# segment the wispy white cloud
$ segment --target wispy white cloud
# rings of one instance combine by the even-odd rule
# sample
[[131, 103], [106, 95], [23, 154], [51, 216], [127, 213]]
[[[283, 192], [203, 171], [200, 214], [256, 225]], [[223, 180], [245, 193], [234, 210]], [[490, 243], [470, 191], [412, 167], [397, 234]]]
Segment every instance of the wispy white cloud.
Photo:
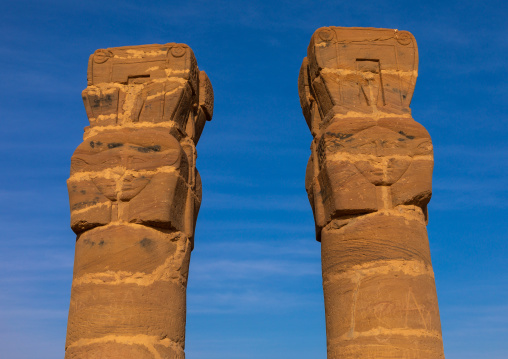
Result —
[[62, 77], [61, 74], [53, 74], [30, 69], [23, 68], [21, 69], [12, 70], [4, 74], [4, 80], [10, 83], [9, 90], [10, 94], [33, 96], [36, 95], [48, 98], [57, 96], [61, 98], [68, 98], [68, 100], [73, 101], [76, 97], [81, 98], [81, 92], [87, 83], [78, 83]]
[[[435, 147], [436, 165], [433, 182], [434, 193], [431, 208], [444, 210], [483, 207], [506, 208], [508, 204], [508, 172], [503, 163], [508, 163], [508, 147], [471, 147], [463, 145], [444, 145]], [[447, 163], [446, 167], [440, 164]]]
[[250, 241], [227, 242], [223, 241], [203, 244], [201, 250], [205, 252], [220, 253], [233, 253], [237, 254], [241, 253], [253, 256], [261, 255], [269, 257], [278, 256], [309, 258], [314, 258], [320, 255], [319, 247], [319, 243], [312, 239], [293, 237], [288, 240], [268, 240]]
[[[480, 182], [470, 184], [469, 188], [460, 188], [444, 190], [434, 190], [433, 197], [429, 208], [432, 210], [454, 211], [463, 210], [470, 210], [473, 208], [480, 208], [485, 209], [490, 208], [503, 209], [508, 207], [506, 200], [508, 196], [508, 190], [503, 187], [501, 191], [492, 189], [486, 187]], [[455, 178], [453, 180], [460, 182], [463, 179]]]
[[251, 189], [256, 188], [264, 188], [267, 190], [285, 189], [283, 190], [294, 189], [305, 195], [304, 172], [302, 173], [301, 178], [291, 178], [271, 177], [259, 178], [259, 176], [247, 176], [241, 173], [231, 174], [231, 170], [219, 172], [208, 167], [207, 170], [200, 172], [205, 192], [209, 188], [216, 188], [216, 186], [227, 185], [228, 187], [235, 186]]
[[[29, 308], [22, 308], [12, 309], [7, 310], [4, 309], [0, 310], [0, 318], [3, 318], [5, 320], [10, 320], [17, 317], [22, 317], [22, 318], [34, 321], [49, 319], [66, 319], [68, 314], [68, 310], [62, 309], [51, 309], [45, 308], [41, 309]], [[2, 329], [0, 326], [0, 331]]]
[[222, 242], [205, 244], [200, 248], [196, 258], [191, 262], [191, 269], [195, 280], [208, 282], [212, 278], [221, 283], [247, 279], [252, 282], [268, 277], [286, 277], [315, 276], [320, 274], [320, 245], [311, 240], [286, 240], [278, 242], [274, 240], [258, 241]]
[[504, 159], [508, 159], [508, 147], [504, 146], [501, 147], [497, 146], [489, 146], [491, 147], [481, 146], [481, 147], [475, 144], [468, 145], [462, 144], [453, 144], [443, 145], [439, 144], [435, 149], [439, 154], [441, 156], [451, 156], [449, 157], [464, 156], [472, 157], [483, 160], [481, 162], [488, 161], [486, 162], [493, 161], [498, 162]]
[[202, 294], [195, 294], [191, 292], [187, 295], [188, 303], [188, 313], [192, 315], [203, 314], [222, 314], [268, 312], [274, 313], [289, 312], [294, 311], [299, 308], [313, 307], [318, 308], [322, 303], [322, 295], [315, 293], [299, 293], [283, 292], [275, 290], [246, 290], [239, 292], [233, 292], [224, 290]]
[[213, 171], [208, 170], [206, 171], [200, 171], [201, 177], [207, 186], [212, 186], [216, 184], [220, 184], [235, 185], [245, 187], [258, 187], [260, 182], [256, 179], [247, 177], [243, 177], [240, 175], [229, 174], [213, 172]]
[[41, 326], [35, 329], [30, 328], [28, 332], [31, 335], [27, 336], [27, 330], [20, 330], [10, 327], [0, 331], [2, 338], [2, 356], [11, 359], [26, 359], [31, 358], [44, 359], [63, 358], [65, 345], [65, 327], [56, 329], [48, 323], [37, 323]]
[[203, 204], [203, 208], [218, 209], [227, 209], [258, 210], [271, 211], [275, 210], [290, 211], [299, 211], [310, 212], [310, 206], [306, 197], [302, 190], [302, 195], [257, 195], [257, 196], [248, 194], [242, 195], [235, 195], [224, 193], [208, 193], [205, 197]]
[[[508, 318], [508, 305], [502, 305], [451, 306], [446, 308], [446, 315], [443, 316], [443, 336], [447, 358], [462, 358], [475, 359], [484, 357], [485, 346], [490, 346], [488, 358], [505, 359], [508, 352], [508, 344], [504, 339], [508, 334], [508, 327], [506, 324], [506, 318]], [[463, 344], [467, 342], [473, 342], [473, 345], [468, 345], [466, 350]]]
[[190, 267], [188, 300], [190, 313], [233, 313], [268, 312], [284, 310], [289, 311], [310, 305], [318, 308], [322, 295], [320, 291], [307, 292], [300, 287], [300, 281], [314, 280], [317, 288], [321, 285], [320, 246], [312, 240], [296, 239], [292, 241], [283, 241], [269, 240], [265, 241], [221, 242], [204, 244], [202, 248], [195, 249]]
[[301, 276], [311, 275], [315, 276], [320, 274], [320, 267], [315, 265], [315, 263], [299, 263], [295, 261], [291, 261], [262, 259], [251, 260], [245, 259], [237, 260], [229, 259], [221, 259], [212, 261], [202, 262], [192, 268], [194, 280], [206, 281], [213, 279], [222, 281], [235, 280], [243, 280], [249, 278], [254, 278], [258, 280], [262, 277], [268, 277], [272, 276], [276, 277], [281, 276], [287, 277], [294, 276], [298, 277]]
[[0, 278], [0, 282], [7, 281], [19, 281], [25, 278], [15, 274], [20, 273], [29, 274], [29, 277], [42, 278], [46, 280], [50, 280], [54, 278], [53, 276], [49, 277], [45, 277], [42, 273], [46, 271], [56, 270], [69, 271], [71, 274], [74, 258], [74, 252], [67, 249], [60, 249], [52, 248], [51, 250], [45, 249], [39, 247], [28, 250], [24, 249], [13, 251], [11, 249], [11, 256], [7, 258], [3, 256], [0, 265], [0, 270], [4, 273], [10, 273], [11, 275]]
[[233, 219], [229, 220], [213, 219], [204, 218], [198, 219], [197, 226], [197, 230], [206, 230], [207, 234], [201, 234], [207, 237], [211, 235], [223, 235], [231, 231], [242, 231], [246, 232], [259, 231], [256, 233], [263, 232], [267, 232], [288, 238], [286, 236], [296, 235], [301, 236], [307, 234], [313, 234], [315, 229], [312, 214], [310, 211], [308, 222], [304, 223], [300, 222], [297, 223], [284, 221], [267, 221], [266, 219], [250, 220]]

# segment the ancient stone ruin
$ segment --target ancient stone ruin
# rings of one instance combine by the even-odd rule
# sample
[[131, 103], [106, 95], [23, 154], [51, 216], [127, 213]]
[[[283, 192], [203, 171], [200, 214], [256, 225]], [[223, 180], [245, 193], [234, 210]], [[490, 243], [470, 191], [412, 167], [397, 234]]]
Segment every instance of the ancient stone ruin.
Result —
[[413, 120], [409, 107], [417, 78], [418, 54], [415, 39], [409, 32], [385, 29], [328, 27], [318, 29], [313, 35], [300, 71], [299, 90], [303, 113], [313, 137], [306, 176], [306, 189], [314, 214], [317, 240], [321, 241], [323, 285], [325, 302], [328, 359], [381, 358], [433, 359], [444, 358], [438, 305], [426, 227], [428, 217], [427, 208], [431, 195], [433, 152], [430, 136], [423, 126]]
[[[321, 242], [327, 337], [328, 359], [444, 359], [437, 297], [426, 229], [431, 191], [433, 152], [430, 136], [423, 126], [413, 120], [409, 107], [417, 78], [418, 52], [414, 37], [409, 32], [385, 29], [328, 27], [319, 29], [313, 35], [300, 71], [299, 90], [302, 110], [313, 137], [305, 184], [315, 219], [317, 241]], [[213, 90], [207, 75], [199, 70], [193, 52], [186, 44], [166, 44], [100, 49], [90, 56], [88, 68], [88, 86], [82, 94], [90, 125], [85, 130], [83, 143], [73, 153], [68, 187], [71, 211], [71, 227], [77, 235], [65, 358], [184, 359], [187, 277], [196, 221], [201, 201], [201, 180], [196, 168], [196, 146], [206, 122], [213, 117]]]
[[77, 235], [74, 269], [67, 334], [65, 358], [151, 358], [184, 358], [186, 310], [186, 289], [190, 254], [193, 247], [195, 225], [201, 201], [201, 180], [196, 168], [196, 146], [206, 122], [213, 117], [213, 90], [207, 75], [199, 70], [193, 52], [187, 45], [170, 43], [163, 45], [152, 45], [101, 49], [91, 55], [88, 67], [88, 86], [83, 92], [83, 99], [90, 124], [85, 130], [83, 143], [73, 153], [68, 188], [71, 212], [71, 227]]

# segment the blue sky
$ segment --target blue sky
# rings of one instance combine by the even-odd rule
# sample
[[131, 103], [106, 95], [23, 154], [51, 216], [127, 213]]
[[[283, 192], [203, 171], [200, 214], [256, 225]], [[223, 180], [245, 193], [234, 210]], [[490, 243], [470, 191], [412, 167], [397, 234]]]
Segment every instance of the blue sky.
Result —
[[0, 357], [8, 359], [46, 359], [63, 357], [75, 238], [70, 228], [66, 184], [72, 152], [79, 143], [87, 120], [80, 93], [86, 86], [87, 57], [97, 48], [182, 41], [194, 49], [200, 68], [208, 73], [215, 91], [215, 117], [205, 128], [198, 147], [198, 165], [203, 181], [203, 202], [199, 216], [189, 278], [186, 354], [188, 359], [326, 358], [324, 311], [321, 284], [319, 243], [315, 242], [313, 218], [303, 185], [311, 138], [300, 109], [297, 87], [298, 72], [312, 33], [320, 26], [365, 26], [395, 28], [412, 32], [418, 41], [420, 58], [419, 76], [412, 104], [414, 118], [428, 128], [435, 145], [434, 191], [428, 228], [439, 299], [446, 359], [508, 358], [508, 218], [508, 126], [507, 119], [508, 75], [508, 5], [503, 1], [173, 1], [19, 1], [3, 2], [0, 16], [2, 84], [0, 88], [0, 142], [2, 174], [0, 185]]

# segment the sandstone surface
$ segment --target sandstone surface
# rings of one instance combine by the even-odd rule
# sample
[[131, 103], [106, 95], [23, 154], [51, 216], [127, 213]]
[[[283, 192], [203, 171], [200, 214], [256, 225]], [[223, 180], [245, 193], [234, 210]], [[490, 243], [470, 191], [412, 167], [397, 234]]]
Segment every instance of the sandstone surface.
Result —
[[303, 60], [298, 83], [302, 110], [313, 137], [306, 175], [306, 188], [315, 219], [317, 241], [321, 241], [328, 355], [329, 359], [385, 358], [396, 359], [433, 359], [444, 358], [439, 312], [426, 228], [428, 217], [427, 208], [432, 192], [433, 149], [431, 139], [426, 129], [412, 118], [409, 106], [413, 95], [418, 69], [418, 49], [413, 35], [406, 31], [370, 28], [325, 27], [317, 30], [312, 36], [307, 57]]
[[201, 201], [201, 180], [196, 167], [196, 146], [205, 125], [213, 116], [213, 90], [207, 75], [199, 69], [193, 52], [187, 45], [170, 43], [163, 45], [149, 45], [100, 49], [90, 56], [88, 67], [88, 86], [82, 94], [90, 125], [85, 129], [84, 140], [72, 155], [70, 177], [67, 181], [71, 214], [71, 227], [77, 236], [66, 345], [65, 359], [102, 358], [132, 358], [140, 359], [185, 358], [186, 289], [190, 256], [194, 243], [194, 230]]

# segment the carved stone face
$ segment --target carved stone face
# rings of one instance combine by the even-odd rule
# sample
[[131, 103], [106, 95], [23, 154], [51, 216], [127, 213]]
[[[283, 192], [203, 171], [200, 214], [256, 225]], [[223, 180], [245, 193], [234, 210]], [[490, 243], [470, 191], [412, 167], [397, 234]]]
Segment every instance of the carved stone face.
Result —
[[179, 168], [182, 151], [178, 141], [173, 137], [167, 134], [162, 134], [155, 131], [140, 131], [134, 132], [126, 130], [121, 132], [98, 134], [80, 145], [76, 150], [71, 160], [71, 176], [82, 176], [92, 181], [100, 192], [111, 201], [129, 201], [143, 190], [154, 176], [159, 173], [173, 171]]
[[328, 161], [347, 161], [353, 164], [360, 173], [371, 183], [377, 186], [390, 186], [398, 181], [408, 169], [414, 158], [425, 158], [425, 156], [432, 156], [432, 144], [430, 138], [422, 126], [413, 121], [405, 121], [404, 126], [396, 125], [391, 128], [377, 125], [356, 131], [347, 132], [343, 126], [340, 133], [334, 132], [333, 128], [329, 129], [324, 136], [320, 150]]
[[316, 223], [323, 225], [335, 217], [360, 213], [369, 213], [385, 208], [392, 208], [399, 205], [415, 205], [424, 209], [432, 194], [431, 184], [433, 163], [432, 146], [429, 134], [421, 125], [412, 120], [400, 118], [370, 119], [346, 119], [335, 120], [322, 135], [317, 148], [318, 167], [314, 168], [312, 156], [306, 181], [310, 200], [314, 205]]

